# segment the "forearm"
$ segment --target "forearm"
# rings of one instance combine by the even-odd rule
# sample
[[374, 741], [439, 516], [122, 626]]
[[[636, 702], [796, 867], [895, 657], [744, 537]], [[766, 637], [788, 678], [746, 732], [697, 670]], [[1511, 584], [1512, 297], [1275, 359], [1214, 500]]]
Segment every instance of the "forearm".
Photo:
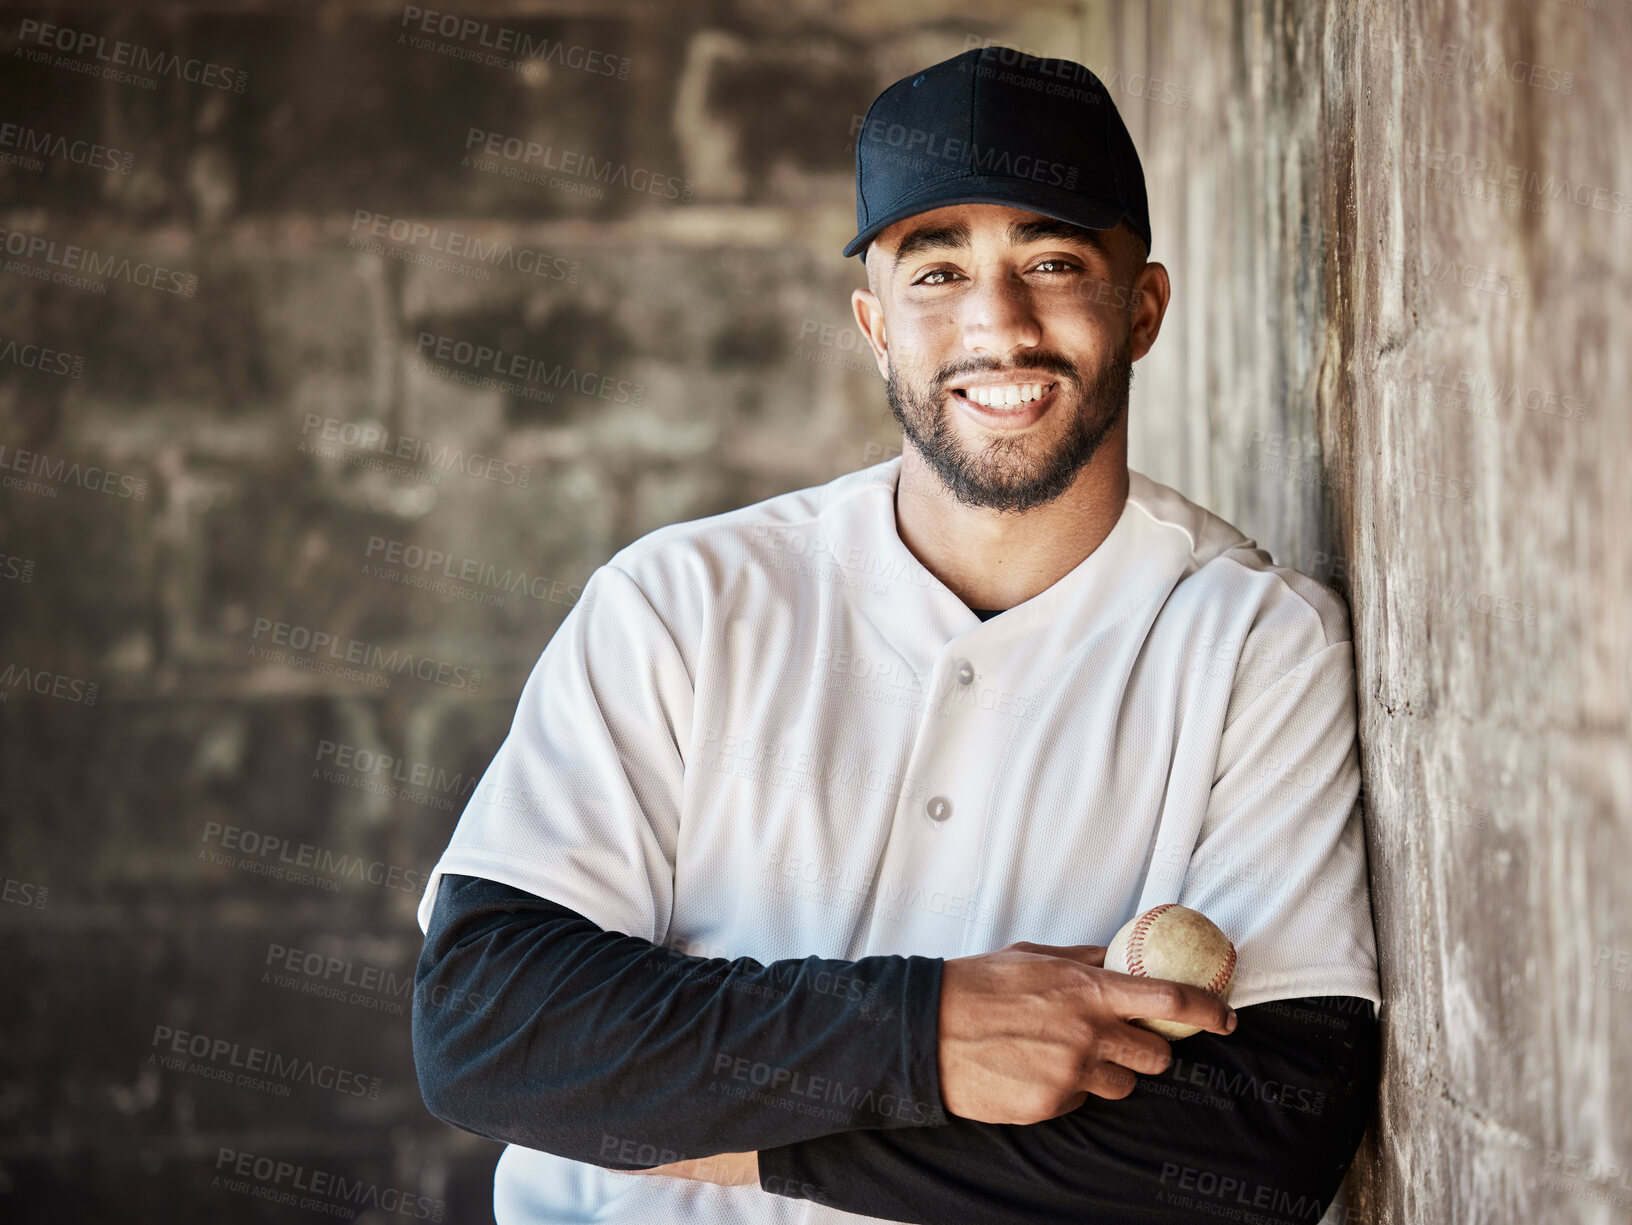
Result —
[[908, 1039], [935, 1024], [941, 962], [933, 958], [871, 957], [853, 961], [810, 958], [772, 962], [691, 957], [639, 938], [602, 930], [585, 917], [536, 896], [483, 879], [445, 876], [416, 974], [413, 1026], [415, 1058], [426, 1103], [438, 1117], [479, 1134], [611, 1168], [632, 1169], [720, 1153], [773, 1147], [852, 1128], [888, 1129], [942, 1122], [934, 1049]]
[[1080, 1108], [1057, 1118], [1025, 1126], [984, 1124], [954, 1117], [942, 1127], [850, 1132], [760, 1151], [757, 1164], [763, 1189], [829, 1204], [850, 1212], [921, 1225], [1070, 1225], [1099, 1220], [1155, 1225], [1192, 1220], [1210, 1208], [1249, 1210], [1268, 1223], [1317, 1221], [1340, 1182], [1374, 1108], [1378, 1030], [1367, 1000], [1336, 1000], [1293, 1000], [1241, 1008], [1238, 1029], [1228, 1037], [1202, 1033], [1174, 1044], [1171, 1068], [1161, 1076], [1141, 1076], [1132, 1095], [1119, 1101], [1092, 1097]]

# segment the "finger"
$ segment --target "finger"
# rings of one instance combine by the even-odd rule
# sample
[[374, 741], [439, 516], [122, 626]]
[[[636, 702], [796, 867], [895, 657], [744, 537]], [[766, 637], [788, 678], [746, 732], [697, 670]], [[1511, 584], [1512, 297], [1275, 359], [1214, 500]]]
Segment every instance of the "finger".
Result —
[[1134, 1072], [1146, 1075], [1160, 1075], [1170, 1067], [1173, 1057], [1170, 1044], [1158, 1034], [1129, 1024], [1123, 1024], [1115, 1035], [1101, 1039], [1094, 1047], [1094, 1055], [1102, 1061], [1122, 1066]]
[[1233, 1032], [1236, 1023], [1234, 1012], [1225, 1001], [1198, 987], [1166, 980], [1115, 974], [1117, 983], [1113, 1005], [1118, 1015], [1126, 1019], [1137, 1017], [1174, 1021], [1192, 1025], [1223, 1035]]
[[1134, 1072], [1119, 1064], [1099, 1062], [1089, 1069], [1082, 1087], [1090, 1094], [1109, 1100], [1121, 1100], [1131, 1094], [1137, 1082]]
[[649, 1168], [620, 1171], [626, 1173], [644, 1175], [661, 1175], [701, 1181], [717, 1182], [734, 1174], [734, 1167], [730, 1159], [742, 1156], [741, 1154], [722, 1154], [709, 1157], [686, 1159]]
[[1089, 945], [1059, 946], [1039, 944], [1021, 941], [1010, 944], [1008, 948], [1031, 953], [1058, 957], [1097, 967], [1103, 966], [1107, 946]]

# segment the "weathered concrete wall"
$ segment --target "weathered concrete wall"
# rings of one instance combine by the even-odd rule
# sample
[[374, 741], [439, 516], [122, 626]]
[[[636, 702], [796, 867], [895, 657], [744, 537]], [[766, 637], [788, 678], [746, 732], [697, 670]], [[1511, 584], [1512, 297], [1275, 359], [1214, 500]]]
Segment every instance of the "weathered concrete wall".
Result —
[[[444, 1200], [450, 1221], [485, 1217], [494, 1147], [438, 1125], [419, 1106], [398, 987], [417, 952], [416, 887], [506, 727], [526, 672], [593, 567], [644, 531], [822, 480], [890, 454], [899, 439], [848, 313], [852, 125], [883, 84], [985, 37], [1083, 60], [1108, 80], [1145, 156], [1158, 248], [1177, 290], [1163, 339], [1135, 376], [1134, 464], [1230, 517], [1284, 559], [1350, 593], [1359, 655], [1369, 831], [1385, 980], [1389, 1058], [1380, 1122], [1351, 1183], [1354, 1221], [1616, 1220], [1632, 1200], [1584, 1162], [1632, 1164], [1625, 1023], [1632, 1008], [1625, 600], [1628, 594], [1626, 369], [1629, 215], [1603, 211], [1593, 189], [1632, 194], [1617, 74], [1632, 48], [1632, 6], [1153, 4], [648, 4], [513, 0], [459, 11], [598, 58], [509, 69], [460, 57], [472, 44], [403, 28], [404, 6], [175, 3], [13, 10], [0, 25], [0, 119], [67, 142], [0, 162], [0, 340], [55, 350], [0, 349], [0, 669], [0, 937], [13, 955], [0, 1066], [0, 1215], [19, 1220], [308, 1219], [214, 1180], [223, 1147]], [[148, 1060], [161, 1026], [379, 1079], [362, 1097], [294, 1082], [287, 1095]], [[93, 78], [97, 53], [47, 50], [32, 19], [215, 68], [211, 82]], [[471, 128], [549, 145], [555, 169], [526, 182], [469, 144]], [[461, 342], [543, 361], [486, 386]], [[1533, 86], [1490, 70], [1490, 55], [1543, 66]], [[613, 165], [617, 181], [595, 195], [584, 157]], [[70, 244], [117, 262], [90, 276]], [[469, 235], [518, 253], [509, 263], [476, 252]], [[313, 972], [278, 948], [335, 958]], [[1488, 196], [1514, 168], [1516, 199]]]
[[1632, 55], [1632, 5], [1510, 3], [1123, 5], [1090, 15], [1108, 62], [1171, 84], [1129, 118], [1149, 167], [1158, 255], [1173, 269], [1176, 304], [1159, 348], [1136, 378], [1135, 463], [1225, 514], [1284, 559], [1348, 593], [1357, 645], [1366, 811], [1386, 1006], [1387, 1064], [1378, 1126], [1351, 1180], [1353, 1218], [1377, 1222], [1620, 1221], [1632, 1216], [1632, 963], [1632, 767], [1627, 619], [1632, 541], [1627, 330], [1632, 321], [1632, 127], [1621, 86]]

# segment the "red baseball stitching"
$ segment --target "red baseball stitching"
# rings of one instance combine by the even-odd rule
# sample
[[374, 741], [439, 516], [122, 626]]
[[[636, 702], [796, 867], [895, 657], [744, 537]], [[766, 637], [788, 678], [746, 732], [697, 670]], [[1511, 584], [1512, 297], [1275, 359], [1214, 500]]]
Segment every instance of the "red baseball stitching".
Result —
[[[1130, 935], [1127, 954], [1130, 974], [1138, 976], [1147, 976], [1142, 957], [1144, 939], [1156, 918], [1177, 903], [1158, 905], [1141, 915]], [[1226, 940], [1226, 953], [1220, 968], [1204, 989], [1215, 996], [1220, 995], [1232, 977], [1237, 961], [1237, 953], [1232, 943]]]
[[1223, 965], [1206, 989], [1212, 994], [1220, 995], [1233, 974], [1236, 963], [1237, 954], [1232, 942], [1227, 944], [1227, 952]]
[[1142, 959], [1143, 940], [1154, 920], [1167, 910], [1173, 907], [1177, 903], [1168, 903], [1152, 908], [1139, 917], [1130, 936], [1127, 954], [1130, 974], [1138, 976], [1147, 976]]

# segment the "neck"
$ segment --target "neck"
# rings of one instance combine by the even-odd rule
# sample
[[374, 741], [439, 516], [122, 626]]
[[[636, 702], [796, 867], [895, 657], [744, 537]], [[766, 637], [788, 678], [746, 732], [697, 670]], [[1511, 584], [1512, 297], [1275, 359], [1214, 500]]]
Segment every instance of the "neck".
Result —
[[904, 544], [938, 580], [973, 609], [1009, 609], [1044, 591], [1080, 564], [1109, 534], [1122, 514], [1129, 488], [1125, 419], [1107, 434], [1089, 462], [1059, 498], [1019, 515], [957, 502], [909, 439], [904, 439], [903, 457], [895, 501], [897, 530]]

